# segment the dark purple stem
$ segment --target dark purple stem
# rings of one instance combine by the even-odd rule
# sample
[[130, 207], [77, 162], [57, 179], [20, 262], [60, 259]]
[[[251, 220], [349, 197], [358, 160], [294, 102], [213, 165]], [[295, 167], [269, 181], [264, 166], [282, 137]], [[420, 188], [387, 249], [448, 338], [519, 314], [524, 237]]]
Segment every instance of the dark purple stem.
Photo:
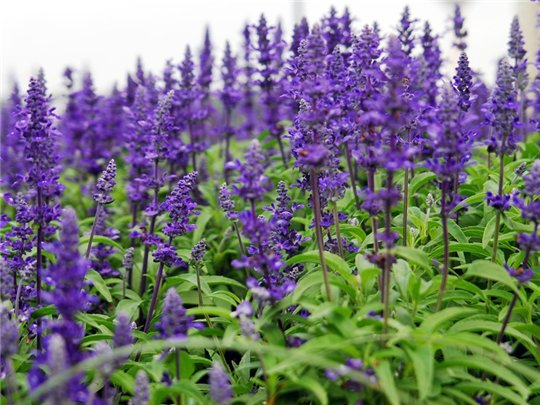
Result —
[[[36, 296], [37, 308], [39, 309], [41, 302], [41, 283], [42, 257], [43, 228], [42, 220], [41, 215], [42, 217], [43, 204], [42, 191], [39, 186], [37, 189], [37, 199], [38, 211], [40, 216], [37, 233], [37, 240], [36, 263]], [[37, 348], [40, 352], [42, 348], [41, 339], [41, 318], [37, 318]]]
[[441, 216], [442, 229], [443, 237], [444, 253], [442, 275], [441, 285], [439, 290], [439, 294], [437, 300], [436, 311], [439, 311], [446, 291], [449, 268], [449, 246], [448, 223], [447, 200], [447, 189], [448, 183], [444, 182], [442, 186]]

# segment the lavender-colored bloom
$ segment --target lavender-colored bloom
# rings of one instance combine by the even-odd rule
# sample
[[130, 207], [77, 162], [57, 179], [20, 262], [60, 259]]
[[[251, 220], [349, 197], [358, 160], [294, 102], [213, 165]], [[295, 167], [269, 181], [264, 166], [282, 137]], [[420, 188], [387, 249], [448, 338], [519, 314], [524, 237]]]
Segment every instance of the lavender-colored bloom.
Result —
[[193, 172], [186, 175], [178, 181], [172, 192], [167, 196], [165, 201], [162, 205], [162, 209], [168, 212], [170, 220], [165, 226], [163, 231], [167, 236], [172, 237], [180, 236], [194, 230], [196, 226], [193, 224], [189, 224], [190, 216], [194, 214], [198, 216], [197, 203], [193, 201], [191, 195], [196, 184], [197, 172]]
[[238, 305], [235, 311], [231, 312], [231, 316], [235, 317], [239, 317], [244, 316], [250, 317], [253, 315], [254, 311], [252, 306], [250, 302], [248, 301], [243, 301], [238, 304]]
[[257, 331], [255, 326], [252, 320], [245, 316], [239, 316], [240, 328], [242, 335], [254, 341], [260, 340], [260, 335]]
[[235, 210], [235, 204], [231, 197], [231, 192], [225, 183], [219, 188], [219, 203], [221, 208], [225, 214], [228, 219], [235, 222], [238, 218], [238, 214]]
[[306, 39], [309, 34], [309, 25], [306, 18], [304, 16], [299, 23], [295, 24], [291, 41], [290, 50], [294, 56], [298, 56], [298, 50], [300, 46], [302, 40]]
[[191, 262], [195, 264], [195, 265], [199, 265], [201, 264], [208, 247], [205, 239], [201, 239], [198, 243], [194, 245], [191, 251], [191, 257], [190, 255]]
[[171, 91], [163, 96], [160, 100], [155, 112], [151, 133], [151, 147], [146, 156], [150, 159], [164, 159], [169, 156], [170, 138], [171, 134], [174, 129], [174, 126], [172, 110], [172, 104], [174, 93], [175, 92]]
[[132, 332], [133, 330], [133, 325], [128, 315], [124, 312], [120, 312], [117, 316], [116, 321], [115, 331], [113, 339], [114, 347], [120, 347], [132, 344], [134, 340]]
[[515, 87], [513, 85], [512, 71], [507, 61], [503, 59], [499, 64], [495, 89], [493, 91], [491, 98], [485, 106], [486, 118], [487, 123], [493, 128], [493, 133], [488, 142], [488, 149], [498, 155], [512, 154], [516, 147], [517, 137], [516, 128], [519, 122], [517, 94]]
[[[47, 353], [48, 353], [47, 365], [51, 376], [60, 374], [66, 370], [69, 366], [67, 359], [66, 344], [63, 337], [58, 334], [53, 334], [48, 341]], [[58, 384], [49, 394], [50, 400], [54, 403], [64, 403], [67, 397], [69, 399], [68, 384]]]
[[6, 308], [2, 305], [0, 305], [0, 357], [2, 360], [2, 362], [18, 352], [19, 338], [19, 334], [18, 325], [16, 320], [12, 319], [9, 314]]
[[265, 156], [258, 140], [253, 140], [248, 147], [244, 155], [245, 159], [245, 164], [238, 159], [227, 164], [225, 168], [237, 170], [240, 173], [233, 187], [234, 192], [246, 201], [262, 200], [265, 193], [271, 190], [272, 185], [268, 177], [264, 175], [265, 167]]
[[98, 179], [93, 197], [95, 201], [99, 204], [110, 204], [113, 200], [111, 194], [116, 183], [116, 164], [114, 160], [115, 159], [111, 159], [108, 164], [106, 168], [102, 173]]
[[276, 252], [285, 251], [289, 255], [294, 255], [299, 249], [301, 244], [306, 241], [301, 234], [292, 228], [291, 221], [296, 210], [303, 208], [303, 206], [294, 202], [291, 205], [291, 199], [287, 193], [287, 187], [285, 181], [279, 181], [277, 191], [278, 195], [277, 199], [278, 203], [276, 206], [274, 203], [269, 207], [264, 208], [272, 213], [272, 217], [269, 222], [272, 226], [272, 247]]
[[448, 215], [460, 200], [455, 185], [463, 181], [464, 171], [472, 155], [473, 139], [463, 128], [461, 124], [463, 120], [462, 113], [457, 107], [459, 103], [458, 95], [448, 87], [446, 87], [431, 124], [428, 128], [429, 138], [429, 145], [432, 152], [426, 163], [426, 167], [437, 175], [438, 183], [446, 200], [441, 208], [445, 210], [444, 215]]
[[[43, 197], [52, 197], [61, 195], [64, 186], [58, 182], [60, 172], [57, 139], [59, 134], [53, 126], [54, 122], [54, 109], [50, 107], [44, 79], [39, 77], [30, 79], [25, 105], [19, 112], [17, 122], [15, 126], [17, 132], [24, 143], [24, 153], [28, 163], [26, 176], [30, 186], [41, 190]], [[42, 212], [37, 219], [43, 220], [46, 213]]]
[[223, 367], [219, 362], [214, 362], [211, 369], [209, 373], [210, 395], [217, 405], [226, 405], [232, 400], [233, 396], [232, 388], [230, 382], [230, 380]]
[[[280, 35], [276, 35], [276, 28], [268, 25], [265, 16], [261, 15], [258, 25], [255, 28], [257, 35], [257, 60], [259, 64], [258, 75], [259, 77], [257, 82], [262, 93], [261, 97], [264, 108], [262, 117], [264, 124], [263, 129], [267, 129], [271, 135], [277, 139], [280, 144], [282, 157], [285, 163], [286, 159], [281, 142], [281, 136], [282, 128], [279, 123], [283, 118], [282, 104], [279, 99], [284, 92], [280, 75], [281, 68], [283, 64], [282, 56], [283, 44]], [[274, 33], [274, 38], [272, 38], [272, 33]]]
[[486, 198], [487, 204], [497, 210], [502, 211], [508, 211], [511, 207], [511, 201], [510, 203], [511, 196], [507, 194], [500, 195], [498, 194], [494, 194], [489, 191], [486, 194]]
[[467, 36], [468, 32], [464, 28], [464, 18], [461, 13], [461, 7], [456, 3], [453, 19], [453, 29], [456, 40], [453, 45], [461, 51], [464, 51], [467, 47], [465, 40]]
[[400, 23], [398, 29], [398, 38], [401, 45], [403, 52], [408, 56], [406, 57], [411, 57], [412, 52], [415, 46], [414, 29], [414, 24], [416, 20], [411, 18], [410, 13], [409, 7], [405, 6], [400, 19]]
[[200, 70], [198, 78], [198, 82], [202, 89], [206, 90], [207, 92], [209, 88], [212, 81], [212, 70], [213, 66], [212, 47], [209, 28], [207, 27], [205, 31], [204, 42], [203, 48], [200, 54], [200, 62], [199, 66]]
[[469, 66], [468, 58], [465, 52], [461, 52], [458, 62], [458, 65], [456, 69], [456, 73], [453, 78], [453, 86], [455, 90], [459, 95], [459, 99], [458, 104], [462, 111], [467, 112], [471, 105], [471, 90], [473, 85], [472, 78], [472, 72]]
[[2, 172], [0, 176], [0, 183], [5, 190], [9, 190], [13, 192], [18, 192], [22, 185], [23, 178], [26, 168], [24, 149], [25, 144], [21, 142], [19, 133], [16, 129], [15, 125], [17, 121], [19, 112], [22, 107], [22, 100], [19, 92], [19, 88], [16, 83], [8, 100], [3, 105], [1, 110], [0, 125], [0, 144], [3, 146], [0, 149], [0, 160], [2, 163]]
[[172, 287], [167, 291], [160, 320], [160, 321], [156, 326], [159, 331], [162, 338], [186, 338], [190, 328], [200, 328], [201, 325], [193, 322], [193, 317], [187, 315], [181, 299], [176, 290]]
[[133, 398], [129, 402], [130, 405], [149, 405], [150, 393], [149, 380], [147, 375], [144, 370], [139, 370], [136, 375], [135, 384], [135, 392]]
[[242, 33], [243, 35], [243, 58], [244, 64], [242, 70], [243, 75], [242, 88], [242, 94], [240, 107], [241, 113], [245, 118], [241, 126], [241, 134], [244, 139], [251, 138], [257, 126], [257, 118], [255, 108], [254, 90], [255, 80], [255, 73], [256, 71], [252, 60], [253, 58], [253, 48], [254, 48], [251, 36], [250, 26], [246, 25]]
[[0, 257], [0, 300], [2, 301], [10, 299], [14, 299], [16, 292], [15, 293], [13, 273], [6, 262], [2, 255]]
[[520, 267], [515, 269], [510, 267], [506, 264], [504, 264], [504, 266], [507, 272], [510, 276], [514, 278], [521, 284], [525, 284], [529, 282], [530, 280], [534, 275], [534, 271], [530, 268], [524, 268]]
[[88, 261], [79, 254], [79, 232], [76, 214], [70, 207], [63, 211], [62, 218], [62, 226], [59, 243], [55, 246], [55, 252], [57, 256], [56, 262], [52, 264], [48, 271], [48, 278], [51, 284], [54, 288], [50, 295], [50, 301], [56, 306], [64, 321], [74, 322], [76, 313], [84, 309], [86, 299], [86, 295], [83, 291], [83, 283], [88, 267]]
[[435, 105], [438, 92], [438, 83], [442, 76], [440, 72], [440, 68], [442, 64], [441, 53], [438, 43], [438, 37], [432, 35], [431, 27], [427, 21], [424, 28], [424, 32], [421, 38], [420, 37], [423, 50], [423, 74], [421, 74], [422, 78], [424, 98], [428, 105]]
[[526, 88], [528, 83], [527, 64], [526, 53], [523, 36], [517, 16], [515, 16], [512, 21], [510, 34], [510, 38], [508, 44], [508, 56], [513, 62], [513, 66], [512, 66], [515, 83], [516, 88], [523, 92]]
[[[241, 97], [241, 93], [238, 87], [238, 75], [239, 71], [237, 65], [237, 59], [233, 54], [231, 50], [230, 44], [227, 40], [225, 47], [224, 55], [222, 60], [221, 75], [223, 86], [219, 94], [227, 114], [230, 114], [239, 102]], [[226, 126], [230, 125], [231, 116], [227, 115], [227, 121]]]
[[125, 253], [122, 262], [122, 264], [126, 270], [131, 270], [133, 267], [134, 249], [135, 248], [131, 247], [127, 249], [126, 248]]
[[146, 88], [139, 86], [136, 91], [134, 100], [127, 114], [126, 142], [127, 152], [125, 160], [129, 164], [128, 181], [126, 184], [126, 193], [128, 198], [132, 203], [137, 204], [144, 201], [148, 198], [148, 183], [147, 178], [151, 176], [152, 162], [146, 155], [150, 145], [150, 138], [152, 123], [152, 112], [149, 104], [148, 95]]

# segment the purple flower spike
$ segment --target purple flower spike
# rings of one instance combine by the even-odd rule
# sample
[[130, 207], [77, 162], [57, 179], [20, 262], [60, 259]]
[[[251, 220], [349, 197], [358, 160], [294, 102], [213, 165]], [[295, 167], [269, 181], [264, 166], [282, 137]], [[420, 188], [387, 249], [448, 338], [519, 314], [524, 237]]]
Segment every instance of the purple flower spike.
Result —
[[529, 282], [530, 280], [534, 275], [534, 271], [530, 268], [524, 268], [520, 267], [516, 269], [512, 268], [506, 264], [504, 264], [504, 266], [509, 275], [516, 279], [520, 284], [525, 284]]
[[102, 173], [98, 179], [93, 197], [95, 201], [99, 204], [110, 204], [113, 200], [111, 194], [113, 189], [116, 184], [116, 164], [114, 160], [115, 159], [111, 159], [108, 164], [106, 168]]
[[232, 400], [233, 396], [232, 388], [230, 382], [230, 380], [223, 367], [220, 363], [214, 362], [211, 369], [209, 373], [210, 391], [210, 395], [217, 405], [226, 405]]
[[467, 43], [466, 45], [465, 39], [468, 33], [464, 28], [464, 22], [465, 20], [461, 13], [461, 7], [456, 3], [454, 13], [453, 22], [453, 26], [454, 34], [457, 40], [454, 42], [454, 46], [463, 52], [467, 47]]
[[190, 328], [199, 328], [200, 330], [201, 325], [193, 322], [193, 318], [187, 315], [181, 299], [176, 290], [171, 287], [167, 292], [164, 302], [160, 322], [156, 326], [159, 331], [162, 338], [186, 338]]

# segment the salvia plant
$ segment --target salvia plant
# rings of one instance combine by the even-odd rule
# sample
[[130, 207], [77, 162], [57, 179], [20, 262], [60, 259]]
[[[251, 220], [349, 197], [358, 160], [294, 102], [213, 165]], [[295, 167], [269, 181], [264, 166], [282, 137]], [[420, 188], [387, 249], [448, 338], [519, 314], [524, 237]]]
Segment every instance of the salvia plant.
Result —
[[[334, 7], [318, 21], [300, 20], [291, 30], [263, 16], [239, 28], [242, 37], [225, 42], [219, 54], [209, 26], [199, 44], [191, 44], [156, 72], [146, 68], [142, 58], [108, 94], [96, 91], [91, 73], [66, 68], [64, 94], [49, 95], [43, 70], [30, 79], [26, 90], [16, 84], [1, 108], [0, 356], [0, 404], [290, 404], [540, 404], [540, 86], [539, 75], [528, 68], [539, 65], [540, 55], [528, 55], [524, 22], [513, 18], [507, 43], [500, 44], [501, 58], [493, 68], [496, 78], [492, 85], [476, 70], [477, 56], [469, 45], [469, 23], [458, 4], [448, 17], [449, 29], [439, 33], [407, 7], [390, 30]], [[449, 38], [454, 52], [445, 55], [439, 44]]]

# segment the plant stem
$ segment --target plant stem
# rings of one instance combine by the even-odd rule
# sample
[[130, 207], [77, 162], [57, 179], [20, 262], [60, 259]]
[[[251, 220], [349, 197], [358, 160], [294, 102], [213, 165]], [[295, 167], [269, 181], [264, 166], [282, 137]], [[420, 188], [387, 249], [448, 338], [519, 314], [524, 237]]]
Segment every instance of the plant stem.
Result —
[[356, 208], [358, 210], [360, 209], [360, 205], [356, 184], [356, 177], [355, 177], [352, 163], [349, 148], [347, 142], [345, 145], [345, 153], [347, 165], [351, 182], [352, 189]]
[[236, 233], [236, 234], [239, 244], [240, 251], [243, 256], [245, 256], [245, 251], [243, 243], [241, 239], [241, 237], [238, 226], [236, 222], [233, 222], [233, 226]]
[[[378, 254], [378, 223], [377, 218], [376, 216], [372, 216], [371, 218], [373, 237], [374, 242], [373, 243], [374, 249], [374, 253]], [[375, 190], [375, 173], [373, 169], [368, 169], [368, 174], [367, 178], [368, 182], [368, 188], [370, 192], [374, 192]]]
[[[37, 308], [39, 309], [41, 302], [41, 274], [43, 258], [42, 257], [43, 227], [41, 217], [38, 226], [37, 234], [36, 267], [36, 298]], [[38, 351], [41, 351], [42, 347], [41, 336], [41, 319], [39, 316], [37, 319], [37, 331], [36, 342]], [[43, 208], [43, 204], [42, 191], [39, 186], [37, 189], [37, 202], [39, 215], [41, 216]]]
[[[494, 262], [497, 256], [500, 226], [501, 212], [500, 210], [497, 210], [495, 227], [493, 243], [493, 247], [491, 259]], [[502, 153], [500, 157], [499, 170], [499, 177], [498, 192], [498, 196], [502, 198], [503, 194], [504, 170], [504, 156]], [[503, 149], [504, 147], [504, 138], [503, 140]]]
[[[155, 284], [153, 289], [152, 296], [145, 324], [143, 331], [146, 333], [148, 331], [157, 301], [157, 299], [159, 292], [163, 275], [164, 267], [164, 263], [161, 261], [157, 272]], [[170, 245], [172, 242], [172, 237], [170, 237], [168, 244]]]
[[90, 233], [86, 251], [85, 254], [85, 258], [89, 258], [93, 241], [93, 239], [95, 235], [97, 224], [99, 220], [99, 216], [101, 215], [102, 206], [99, 202], [96, 206], [96, 211], [92, 228]]
[[[135, 202], [132, 207], [132, 219], [131, 226], [132, 230], [136, 225], [137, 221], [137, 205]], [[133, 268], [132, 266], [129, 270], [127, 275], [128, 279], [128, 288], [132, 289], [133, 277]], [[135, 238], [131, 238], [130, 244], [130, 248], [135, 246]]]
[[[147, 281], [146, 276], [148, 269], [148, 264], [150, 249], [150, 245], [145, 244], [143, 256], [143, 261], [141, 273], [140, 292], [141, 297], [144, 295], [146, 288]], [[159, 186], [158, 182], [159, 172], [159, 159], [154, 159], [154, 198], [153, 202], [154, 208], [157, 210], [159, 194]], [[153, 215], [150, 220], [149, 236], [154, 234], [156, 219], [156, 215]]]
[[[386, 253], [383, 274], [383, 307], [384, 305], [383, 314], [383, 331], [386, 335], [388, 328], [388, 321], [390, 310], [389, 296], [390, 288], [390, 273], [392, 264], [390, 258], [390, 247], [387, 240], [386, 245]], [[391, 202], [388, 198], [385, 203], [385, 231], [388, 239], [391, 234]], [[387, 177], [387, 189], [390, 195], [393, 185], [393, 172], [388, 170]]]
[[339, 254], [342, 258], [344, 257], [344, 253], [343, 244], [341, 236], [339, 220], [339, 216], [337, 208], [337, 205], [335, 201], [332, 202], [333, 215], [336, 233], [336, 237], [337, 241]]
[[512, 300], [508, 309], [508, 311], [504, 319], [501, 329], [497, 338], [497, 344], [503, 343], [502, 342], [504, 337], [505, 331], [509, 322], [513, 309], [517, 301], [518, 296], [516, 292], [514, 292]]
[[403, 217], [403, 246], [407, 246], [408, 242], [408, 220], [409, 198], [409, 171], [406, 167], [404, 170], [404, 194]]
[[[175, 352], [176, 374], [177, 383], [178, 381], [179, 383], [181, 379], [180, 366], [180, 349], [176, 347]], [[181, 398], [181, 394], [177, 394], [176, 401], [177, 405], [181, 405], [182, 401]]]
[[332, 302], [332, 294], [329, 282], [328, 271], [324, 255], [324, 250], [323, 237], [321, 225], [320, 196], [319, 196], [317, 171], [313, 168], [311, 171], [312, 199], [313, 211], [314, 211], [315, 225], [317, 243], [319, 252], [319, 256], [323, 273], [323, 278], [327, 296], [328, 300]]
[[437, 300], [436, 309], [437, 313], [440, 309], [443, 298], [445, 294], [447, 283], [449, 268], [449, 241], [448, 228], [447, 205], [447, 183], [445, 182], [442, 187], [441, 215], [442, 229], [443, 234], [444, 254], [441, 284]]

